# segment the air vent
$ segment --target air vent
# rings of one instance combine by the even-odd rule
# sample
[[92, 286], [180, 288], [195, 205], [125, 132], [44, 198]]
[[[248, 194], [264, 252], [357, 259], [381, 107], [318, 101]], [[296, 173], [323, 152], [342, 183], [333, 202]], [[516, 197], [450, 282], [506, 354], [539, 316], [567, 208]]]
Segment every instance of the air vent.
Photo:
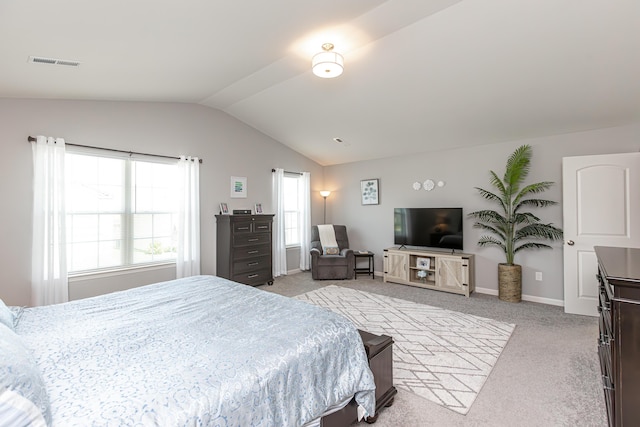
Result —
[[78, 67], [81, 63], [78, 61], [68, 60], [42, 57], [30, 56], [28, 62], [35, 63], [47, 64], [67, 66], [74, 67]]

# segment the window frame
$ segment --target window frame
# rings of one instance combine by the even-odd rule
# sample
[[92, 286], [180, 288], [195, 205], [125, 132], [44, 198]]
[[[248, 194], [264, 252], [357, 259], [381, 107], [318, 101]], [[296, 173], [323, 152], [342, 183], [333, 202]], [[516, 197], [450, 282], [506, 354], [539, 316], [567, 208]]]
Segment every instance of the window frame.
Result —
[[[178, 160], [144, 155], [136, 155], [128, 153], [108, 152], [100, 149], [74, 146], [66, 148], [65, 161], [68, 155], [83, 155], [101, 158], [111, 158], [124, 161], [123, 208], [119, 214], [121, 218], [121, 240], [123, 247], [119, 265], [79, 270], [68, 270], [68, 278], [96, 277], [123, 274], [128, 272], [150, 270], [175, 265], [177, 260], [177, 251], [174, 258], [143, 262], [134, 262], [134, 256], [135, 240], [133, 232], [133, 226], [135, 214], [133, 207], [134, 203], [132, 197], [134, 180], [132, 176], [134, 162], [154, 163], [175, 166], [177, 173]], [[67, 220], [73, 214], [67, 211], [65, 216]], [[177, 214], [177, 205], [175, 210], [169, 213]], [[102, 212], [96, 210], [95, 215], [100, 215]], [[66, 245], [68, 251], [69, 240]], [[157, 212], [144, 212], [152, 214]]]
[[[301, 233], [300, 224], [301, 220], [300, 215], [301, 215], [300, 202], [300, 188], [302, 175], [297, 173], [287, 172], [285, 171], [284, 175], [284, 179], [295, 179], [297, 184], [296, 189], [297, 208], [295, 211], [287, 210], [285, 209], [284, 213], [285, 219], [285, 227], [284, 231], [285, 239], [285, 248], [301, 248]], [[291, 229], [291, 227], [287, 227], [287, 213], [292, 213], [290, 212], [295, 212], [297, 217], [297, 229], [298, 241], [295, 243], [286, 243], [287, 230]], [[283, 191], [284, 195], [286, 199], [287, 192]]]

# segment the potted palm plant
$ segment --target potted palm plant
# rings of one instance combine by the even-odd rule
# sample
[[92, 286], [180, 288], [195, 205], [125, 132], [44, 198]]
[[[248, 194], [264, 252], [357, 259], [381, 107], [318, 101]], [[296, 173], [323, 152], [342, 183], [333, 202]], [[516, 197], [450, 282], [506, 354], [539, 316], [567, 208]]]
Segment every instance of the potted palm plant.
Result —
[[525, 185], [524, 182], [529, 172], [532, 150], [529, 145], [523, 145], [516, 149], [508, 159], [502, 180], [495, 172], [490, 171], [490, 182], [495, 191], [475, 187], [482, 197], [497, 204], [498, 210], [481, 210], [470, 213], [469, 216], [475, 219], [474, 227], [482, 229], [490, 234], [481, 236], [478, 242], [478, 246], [496, 246], [502, 249], [506, 256], [506, 262], [498, 264], [499, 298], [504, 301], [517, 302], [521, 301], [522, 283], [522, 267], [514, 262], [515, 254], [526, 249], [552, 248], [544, 242], [562, 239], [563, 231], [552, 224], [542, 223], [539, 217], [524, 209], [533, 207], [537, 208], [555, 205], [557, 202], [538, 198], [537, 195], [550, 188], [555, 183], [546, 181]]

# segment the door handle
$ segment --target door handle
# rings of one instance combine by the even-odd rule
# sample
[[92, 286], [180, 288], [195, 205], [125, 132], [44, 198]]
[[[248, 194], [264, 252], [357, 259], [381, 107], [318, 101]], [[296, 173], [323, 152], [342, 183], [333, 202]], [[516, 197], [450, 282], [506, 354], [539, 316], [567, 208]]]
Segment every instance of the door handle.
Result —
[[567, 241], [567, 244], [570, 246], [572, 246], [576, 243], [572, 240], [568, 240], [570, 241]]

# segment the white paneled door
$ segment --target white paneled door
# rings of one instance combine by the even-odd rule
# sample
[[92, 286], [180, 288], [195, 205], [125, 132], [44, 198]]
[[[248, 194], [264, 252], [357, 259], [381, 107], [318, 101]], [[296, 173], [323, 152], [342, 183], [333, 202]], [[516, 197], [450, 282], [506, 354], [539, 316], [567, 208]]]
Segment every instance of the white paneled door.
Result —
[[622, 153], [622, 154], [570, 157], [563, 158], [563, 216], [564, 242], [564, 300], [565, 312], [569, 313], [596, 316], [598, 303], [597, 263], [594, 251], [595, 246], [640, 247], [640, 153]]

